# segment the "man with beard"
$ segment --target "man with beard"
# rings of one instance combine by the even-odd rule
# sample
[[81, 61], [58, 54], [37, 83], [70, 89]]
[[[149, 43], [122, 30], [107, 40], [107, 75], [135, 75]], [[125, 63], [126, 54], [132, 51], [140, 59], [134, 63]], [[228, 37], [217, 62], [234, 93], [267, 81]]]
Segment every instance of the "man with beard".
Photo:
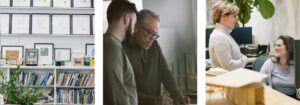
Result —
[[[181, 104], [185, 104], [185, 105], [189, 103], [189, 98], [183, 96], [179, 89], [171, 72], [168, 67], [165, 59], [162, 53], [160, 46], [156, 40], [159, 36], [157, 33], [160, 25], [160, 20], [158, 15], [153, 12], [145, 9], [140, 11], [137, 15], [137, 22], [135, 26], [135, 30], [134, 34], [132, 38], [133, 39], [128, 42], [122, 44], [128, 56], [133, 68], [136, 80], [137, 89], [138, 95], [138, 99], [139, 105], [166, 105]], [[170, 94], [171, 97], [167, 96], [162, 96], [161, 93], [161, 83]]]
[[107, 11], [108, 28], [106, 32], [103, 37], [104, 43], [104, 50], [103, 48], [104, 56], [103, 60], [104, 64], [103, 72], [104, 78], [103, 90], [104, 94], [104, 105], [138, 105], [135, 80], [133, 70], [128, 58], [123, 49], [121, 43], [131, 37], [134, 31], [133, 28], [136, 21], [136, 16], [137, 10], [135, 4], [131, 3], [126, 0], [113, 0], [110, 4]]

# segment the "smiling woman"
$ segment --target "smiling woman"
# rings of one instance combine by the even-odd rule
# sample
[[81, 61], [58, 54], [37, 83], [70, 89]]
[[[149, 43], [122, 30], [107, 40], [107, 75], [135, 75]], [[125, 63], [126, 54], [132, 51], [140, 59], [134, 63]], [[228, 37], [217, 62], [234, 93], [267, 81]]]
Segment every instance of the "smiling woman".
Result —
[[280, 36], [277, 41], [275, 45], [275, 57], [270, 58], [266, 61], [262, 67], [260, 72], [268, 75], [268, 76], [264, 81], [267, 85], [274, 89], [279, 91], [293, 98], [296, 98], [296, 92], [294, 79], [295, 77], [295, 70], [293, 52], [294, 39], [292, 37], [288, 36]]

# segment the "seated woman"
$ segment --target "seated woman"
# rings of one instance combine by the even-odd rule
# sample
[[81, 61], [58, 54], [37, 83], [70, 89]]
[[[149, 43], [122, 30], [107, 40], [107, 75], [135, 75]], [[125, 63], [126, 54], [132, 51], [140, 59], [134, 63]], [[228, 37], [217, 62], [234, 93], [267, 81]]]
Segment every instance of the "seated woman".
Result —
[[279, 36], [279, 37], [275, 45], [275, 57], [272, 57], [267, 60], [263, 65], [260, 72], [268, 75], [268, 76], [264, 81], [266, 84], [274, 89], [279, 91], [287, 95], [296, 99], [296, 91], [294, 81], [294, 74], [295, 68], [293, 58], [293, 50], [294, 40], [292, 37], [288, 36]]

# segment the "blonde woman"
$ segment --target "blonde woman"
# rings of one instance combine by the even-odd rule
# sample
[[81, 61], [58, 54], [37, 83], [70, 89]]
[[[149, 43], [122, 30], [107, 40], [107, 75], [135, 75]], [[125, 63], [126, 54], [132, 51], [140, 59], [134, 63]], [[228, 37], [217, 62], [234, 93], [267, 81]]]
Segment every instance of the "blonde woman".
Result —
[[235, 25], [237, 21], [237, 15], [239, 11], [239, 8], [234, 4], [229, 3], [225, 1], [218, 1], [213, 5], [212, 10], [212, 19], [215, 24], [215, 28], [211, 34], [210, 36], [209, 43], [209, 52], [211, 60], [212, 67], [217, 67], [225, 69], [230, 71], [239, 68], [244, 67], [247, 63], [247, 57], [240, 52], [240, 50], [239, 46], [235, 41], [230, 34], [234, 28]]

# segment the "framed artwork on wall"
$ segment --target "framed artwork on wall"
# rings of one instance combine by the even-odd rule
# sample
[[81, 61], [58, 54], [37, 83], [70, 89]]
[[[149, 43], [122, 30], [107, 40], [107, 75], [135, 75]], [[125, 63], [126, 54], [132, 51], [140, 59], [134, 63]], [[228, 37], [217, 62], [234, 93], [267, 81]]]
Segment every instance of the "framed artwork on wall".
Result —
[[12, 34], [29, 34], [30, 26], [30, 14], [12, 14]]
[[70, 15], [65, 15], [59, 14], [61, 15], [56, 14], [58, 15], [52, 15], [52, 34], [65, 34], [70, 35], [70, 24], [71, 26], [70, 21]]
[[38, 65], [53, 65], [53, 61], [54, 55], [53, 56], [54, 48], [54, 44], [52, 43], [34, 43], [34, 48], [37, 49], [38, 49]]
[[55, 61], [71, 61], [71, 48], [55, 48]]
[[32, 49], [26, 49], [25, 52], [25, 64], [28, 66], [37, 66], [38, 64], [38, 49], [34, 49], [30, 48]]
[[32, 34], [50, 34], [50, 15], [48, 14], [33, 14], [32, 17]]

